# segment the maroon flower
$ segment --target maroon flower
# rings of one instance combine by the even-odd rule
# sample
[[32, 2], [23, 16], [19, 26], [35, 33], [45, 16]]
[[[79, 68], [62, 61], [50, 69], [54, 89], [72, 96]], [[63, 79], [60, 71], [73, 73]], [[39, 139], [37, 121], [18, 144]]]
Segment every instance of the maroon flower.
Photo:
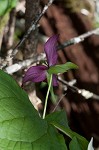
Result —
[[[57, 45], [58, 35], [55, 35], [50, 38], [48, 40], [45, 44], [44, 46], [44, 50], [46, 54], [47, 60], [47, 65], [45, 66], [46, 65], [33, 66], [29, 68], [25, 74], [25, 76], [23, 78], [23, 84], [29, 81], [35, 82], [39, 82], [44, 81], [47, 77], [47, 70], [52, 66], [56, 65], [58, 56], [57, 51], [57, 47], [56, 47]], [[53, 73], [52, 82], [53, 86], [57, 86], [58, 85], [57, 80], [56, 74], [55, 76]]]

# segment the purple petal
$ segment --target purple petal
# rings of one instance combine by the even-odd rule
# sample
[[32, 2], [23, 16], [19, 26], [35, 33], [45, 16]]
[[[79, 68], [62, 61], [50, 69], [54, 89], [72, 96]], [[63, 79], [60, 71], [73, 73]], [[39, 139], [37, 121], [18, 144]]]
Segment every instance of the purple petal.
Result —
[[57, 52], [57, 41], [59, 36], [57, 35], [55, 35], [50, 38], [48, 40], [45, 44], [44, 47], [44, 51], [45, 51], [48, 63], [49, 66], [55, 65], [57, 62], [58, 53]]
[[40, 66], [33, 66], [29, 68], [25, 74], [25, 75], [23, 79], [23, 84], [26, 82], [30, 81], [35, 82], [40, 82], [45, 80], [46, 78], [46, 72], [47, 74], [46, 70], [48, 69], [46, 66], [42, 65]]
[[52, 82], [53, 86], [58, 86], [57, 75], [53, 75], [52, 78]]

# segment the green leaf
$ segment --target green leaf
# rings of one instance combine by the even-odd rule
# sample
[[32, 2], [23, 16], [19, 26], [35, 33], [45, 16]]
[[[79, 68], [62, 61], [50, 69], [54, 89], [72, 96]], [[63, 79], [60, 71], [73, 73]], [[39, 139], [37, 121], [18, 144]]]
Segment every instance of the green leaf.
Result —
[[76, 137], [73, 137], [73, 138], [69, 145], [70, 150], [82, 150], [78, 141]]
[[68, 124], [67, 115], [66, 117], [66, 112], [63, 110], [55, 112], [54, 112], [46, 116], [46, 120], [50, 123], [54, 122], [53, 121], [66, 128], [69, 128]]
[[17, 2], [17, 0], [0, 0], [0, 16], [2, 16], [6, 13], [10, 11], [10, 10], [16, 6]]
[[[49, 127], [46, 135], [45, 135], [39, 140], [34, 143], [33, 147], [34, 149], [32, 150], [67, 150], [67, 147], [64, 143], [66, 142], [62, 140], [63, 136], [59, 134], [55, 128], [54, 129], [52, 125], [49, 125]], [[60, 144], [61, 142], [61, 146]]]
[[69, 62], [68, 62], [65, 64], [52, 66], [48, 69], [48, 73], [53, 74], [63, 73], [66, 72], [71, 69], [77, 69], [79, 67], [73, 63]]
[[81, 150], [87, 150], [88, 145], [88, 141], [83, 137], [75, 132], [74, 133], [71, 129], [63, 127], [63, 126], [58, 123], [53, 121], [53, 122], [50, 123], [53, 125], [59, 130], [65, 134], [72, 139], [75, 137], [77, 138], [81, 147]]
[[[59, 130], [65, 134], [73, 140], [70, 142], [70, 147], [71, 149], [69, 150], [87, 150], [88, 144], [88, 142], [85, 138], [74, 132], [69, 128], [66, 114], [64, 111], [64, 110], [61, 111], [52, 113], [46, 116], [46, 120], [51, 124], [53, 125]], [[75, 149], [72, 149], [72, 147], [74, 144], [75, 142], [75, 146], [73, 148]]]
[[11, 76], [0, 70], [0, 149], [5, 150], [51, 150], [49, 149], [58, 150], [65, 150], [66, 148], [65, 142], [63, 137], [56, 130], [53, 126], [49, 125], [47, 121], [40, 118], [37, 111], [35, 109], [29, 100], [29, 99], [25, 91], [21, 89]]

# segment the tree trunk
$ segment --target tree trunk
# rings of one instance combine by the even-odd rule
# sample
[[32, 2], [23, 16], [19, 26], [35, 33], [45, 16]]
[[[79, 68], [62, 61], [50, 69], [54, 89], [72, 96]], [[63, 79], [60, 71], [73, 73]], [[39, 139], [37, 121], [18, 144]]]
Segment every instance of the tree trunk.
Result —
[[[35, 16], [36, 18], [39, 13], [40, 5], [40, 0], [26, 0], [26, 5], [25, 20], [25, 28], [27, 31], [30, 26], [32, 21], [35, 20]], [[37, 53], [38, 36], [38, 29], [34, 29], [36, 30], [32, 32], [31, 33], [29, 36], [25, 41], [24, 47], [23, 50], [23, 55], [24, 59], [30, 58]], [[29, 97], [31, 101], [37, 109], [37, 104], [41, 103], [41, 102], [36, 95], [35, 86], [35, 84], [34, 83], [30, 83], [26, 88], [27, 92], [29, 93]]]
[[[25, 21], [25, 27], [27, 31], [29, 27], [30, 27], [31, 23], [39, 13], [40, 4], [40, 0], [26, 0], [26, 6]], [[33, 56], [36, 52], [37, 45], [38, 41], [38, 29], [35, 29], [35, 31], [33, 31], [25, 42], [24, 53], [23, 51], [24, 55], [24, 58], [29, 58]]]

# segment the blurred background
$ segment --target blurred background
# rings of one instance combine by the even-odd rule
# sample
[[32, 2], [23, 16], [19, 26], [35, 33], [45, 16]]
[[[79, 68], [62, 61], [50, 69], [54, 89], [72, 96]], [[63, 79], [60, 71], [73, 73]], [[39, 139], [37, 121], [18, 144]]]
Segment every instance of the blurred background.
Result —
[[[97, 149], [99, 146], [99, 84], [99, 34], [98, 31], [96, 35], [92, 35], [85, 39], [81, 42], [77, 44], [72, 44], [68, 46], [61, 48], [58, 52], [58, 63], [62, 64], [68, 62], [66, 61], [71, 61], [79, 66], [78, 70], [69, 71], [61, 76], [62, 81], [66, 81], [67, 85], [60, 82], [58, 87], [54, 89], [56, 95], [56, 99], [50, 96], [50, 99], [48, 104], [48, 108], [47, 113], [52, 112], [57, 103], [57, 101], [61, 99], [61, 101], [57, 109], [64, 109], [67, 114], [69, 125], [71, 129], [85, 137], [89, 140], [93, 137], [94, 139], [94, 145]], [[99, 0], [55, 0], [51, 6], [49, 7], [47, 11], [40, 20], [36, 28], [25, 41], [18, 49], [18, 53], [1, 68], [10, 74], [21, 84], [24, 73], [31, 65], [39, 64], [42, 58], [41, 53], [43, 53], [43, 48], [44, 44], [49, 37], [55, 34], [59, 34], [59, 45], [70, 40], [71, 39], [94, 29], [99, 28]], [[0, 61], [1, 67], [5, 63], [6, 57], [12, 50], [15, 46], [23, 37], [27, 30], [30, 26], [32, 21], [37, 19], [38, 16], [47, 2], [47, 0], [9, 0], [0, 0]], [[30, 83], [26, 85], [25, 89], [28, 93], [31, 101], [40, 112], [43, 108], [43, 104], [47, 89], [47, 85], [43, 83], [44, 84], [38, 84]], [[87, 97], [86, 94], [82, 96], [81, 91], [78, 89], [83, 89], [92, 92], [91, 94], [97, 94]], [[21, 63], [21, 67], [17, 66]], [[22, 67], [22, 62], [24, 64]], [[41, 56], [40, 58], [37, 56]]]

